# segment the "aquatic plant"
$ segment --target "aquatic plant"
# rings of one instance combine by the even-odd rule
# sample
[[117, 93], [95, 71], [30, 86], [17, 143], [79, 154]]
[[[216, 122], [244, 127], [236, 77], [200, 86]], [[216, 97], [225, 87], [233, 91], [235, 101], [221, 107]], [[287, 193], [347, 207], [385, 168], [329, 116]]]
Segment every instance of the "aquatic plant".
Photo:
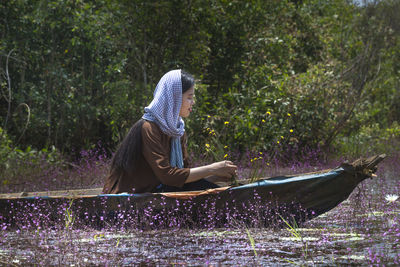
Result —
[[65, 208], [65, 229], [69, 230], [70, 229], [71, 229], [75, 221], [75, 217], [71, 208], [74, 201], [75, 200], [71, 199], [67, 208]]
[[247, 228], [245, 228], [246, 230], [247, 235], [249, 239], [251, 247], [252, 247], [254, 254], [257, 258], [257, 255], [258, 257], [257, 252], [255, 248], [255, 243], [254, 239], [250, 233], [249, 229]]
[[308, 245], [307, 240], [306, 242], [298, 229], [298, 226], [295, 219], [293, 219], [293, 223], [291, 224], [280, 215], [279, 216], [281, 219], [286, 225], [287, 226], [286, 229], [295, 239], [299, 240], [302, 244], [302, 252], [303, 260], [306, 261], [307, 261], [309, 254], [311, 257], [311, 259], [314, 265], [314, 261], [311, 254], [310, 254], [308, 249]]
[[385, 200], [389, 203], [392, 203], [398, 199], [399, 197], [398, 195], [390, 194], [389, 194], [385, 196]]
[[[14, 203], [8, 217], [0, 217], [0, 261], [17, 265], [96, 265], [100, 264], [117, 265], [137, 265], [141, 264], [160, 265], [181, 264], [192, 265], [217, 264], [226, 265], [280, 265], [296, 263], [300, 261], [304, 264], [341, 265], [353, 264], [368, 265], [381, 265], [400, 264], [399, 246], [400, 240], [400, 202], [396, 200], [388, 202], [386, 195], [400, 195], [400, 187], [398, 176], [400, 169], [400, 155], [391, 155], [382, 163], [375, 178], [364, 181], [347, 200], [331, 211], [305, 223], [299, 228], [290, 221], [290, 207], [282, 207], [283, 212], [279, 214], [293, 227], [293, 234], [287, 229], [292, 229], [276, 213], [271, 203], [263, 203], [257, 192], [253, 192], [252, 203], [236, 203], [235, 208], [220, 214], [216, 212], [214, 201], [205, 201], [199, 209], [194, 209], [191, 202], [182, 203], [175, 200], [175, 209], [155, 209], [156, 204], [167, 204], [168, 198], [161, 198], [159, 203], [154, 203], [142, 208], [117, 204], [118, 213], [110, 214], [103, 213], [100, 207], [111, 204], [107, 198], [102, 199], [101, 206], [87, 209], [79, 202], [66, 199], [51, 206], [45, 200], [33, 199], [29, 202]], [[295, 162], [287, 167], [282, 163], [277, 161], [278, 167], [273, 162], [265, 171], [266, 175], [304, 172], [314, 170], [315, 166]], [[241, 173], [245, 178], [247, 171], [243, 161]], [[246, 229], [251, 229], [250, 235], [254, 242], [253, 246], [248, 234], [243, 234]], [[103, 167], [89, 162], [88, 166]], [[193, 216], [197, 216], [198, 222], [192, 222]], [[84, 159], [76, 164], [87, 164]], [[264, 228], [266, 224], [271, 228]]]

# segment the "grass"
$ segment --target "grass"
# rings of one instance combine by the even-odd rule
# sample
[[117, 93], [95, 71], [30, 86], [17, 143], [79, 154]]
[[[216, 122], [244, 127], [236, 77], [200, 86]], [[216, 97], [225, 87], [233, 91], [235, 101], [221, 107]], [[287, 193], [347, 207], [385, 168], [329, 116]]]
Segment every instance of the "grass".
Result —
[[303, 237], [301, 233], [298, 228], [298, 226], [295, 220], [296, 219], [293, 219], [293, 223], [291, 224], [280, 215], [279, 216], [285, 224], [287, 226], [286, 229], [294, 238], [301, 242], [302, 246], [302, 253], [303, 259], [306, 263], [308, 261], [308, 257], [310, 256], [313, 263], [314, 266], [314, 262], [312, 256], [309, 252], [308, 248], [308, 244]]
[[244, 228], [246, 229], [246, 232], [250, 242], [252, 248], [255, 256], [257, 257], [257, 255], [258, 257], [257, 252], [255, 248], [255, 243], [254, 239], [250, 233], [250, 232], [248, 228]]
[[75, 221], [75, 217], [71, 208], [74, 201], [72, 198], [69, 202], [69, 204], [68, 208], [65, 209], [65, 229], [69, 230], [70, 229], [72, 228]]

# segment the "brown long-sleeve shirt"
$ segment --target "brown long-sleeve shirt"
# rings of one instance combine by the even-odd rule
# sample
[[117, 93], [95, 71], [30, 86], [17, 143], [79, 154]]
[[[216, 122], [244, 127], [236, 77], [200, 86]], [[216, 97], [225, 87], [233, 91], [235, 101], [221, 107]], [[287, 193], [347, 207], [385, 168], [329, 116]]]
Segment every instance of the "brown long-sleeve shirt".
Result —
[[121, 176], [117, 177], [112, 172], [107, 178], [102, 192], [108, 194], [113, 194], [125, 192], [132, 193], [153, 192], [161, 183], [169, 186], [182, 187], [189, 175], [190, 171], [187, 161], [188, 157], [186, 145], [186, 132], [181, 139], [182, 149], [185, 168], [170, 167], [170, 153], [171, 137], [163, 133], [155, 122], [144, 121], [141, 132], [142, 136], [142, 154], [135, 170], [131, 173], [123, 172]]

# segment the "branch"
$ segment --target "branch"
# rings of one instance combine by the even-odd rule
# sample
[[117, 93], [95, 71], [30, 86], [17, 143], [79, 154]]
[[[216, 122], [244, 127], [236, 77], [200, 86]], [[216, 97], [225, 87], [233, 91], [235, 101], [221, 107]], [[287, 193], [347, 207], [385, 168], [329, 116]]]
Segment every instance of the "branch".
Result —
[[22, 103], [18, 105], [17, 109], [18, 111], [18, 108], [22, 106], [26, 108], [28, 113], [27, 119], [23, 130], [20, 136], [14, 146], [16, 146], [17, 145], [24, 134], [27, 128], [30, 121], [31, 111], [30, 113], [30, 108], [26, 103]]
[[4, 54], [0, 54], [0, 57], [9, 57], [9, 58], [14, 60], [15, 61], [22, 63], [25, 65], [27, 65], [27, 62], [23, 60], [21, 60], [16, 57], [10, 56], [10, 54], [6, 55]]
[[11, 79], [9, 75], [8, 67], [9, 63], [9, 59], [14, 49], [12, 49], [7, 56], [6, 65], [6, 77], [8, 85], [8, 100], [6, 96], [5, 98], [8, 103], [8, 108], [6, 117], [3, 128], [5, 131], [8, 121], [11, 111], [11, 102], [12, 98], [11, 83]]
[[[371, 70], [371, 66], [379, 52], [377, 49], [373, 49], [371, 44], [369, 42], [363, 52], [356, 59], [350, 67], [342, 73], [342, 79], [347, 79], [352, 78], [352, 85], [354, 94], [351, 99], [352, 102], [349, 108], [336, 124], [324, 142], [324, 147], [327, 148], [336, 137], [344, 128], [346, 124], [353, 114], [355, 109], [362, 94], [365, 86], [368, 81], [368, 77], [370, 81], [375, 77], [374, 74], [369, 75]], [[378, 58], [379, 62], [377, 74], [379, 73], [380, 67], [380, 58]]]

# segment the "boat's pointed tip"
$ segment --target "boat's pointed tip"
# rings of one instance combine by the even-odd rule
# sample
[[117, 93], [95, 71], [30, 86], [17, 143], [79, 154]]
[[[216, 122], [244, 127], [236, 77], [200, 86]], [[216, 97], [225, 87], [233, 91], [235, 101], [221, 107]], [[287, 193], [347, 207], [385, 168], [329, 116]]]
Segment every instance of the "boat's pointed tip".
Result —
[[387, 157], [387, 155], [385, 154], [379, 154], [366, 158], [362, 157], [356, 160], [351, 163], [345, 162], [344, 162], [339, 166], [341, 167], [348, 172], [353, 173], [359, 173], [363, 174], [367, 177], [371, 177], [371, 175], [377, 171], [377, 165]]
[[366, 160], [368, 163], [368, 167], [373, 167], [377, 165], [388, 156], [385, 154], [380, 154], [369, 158]]

